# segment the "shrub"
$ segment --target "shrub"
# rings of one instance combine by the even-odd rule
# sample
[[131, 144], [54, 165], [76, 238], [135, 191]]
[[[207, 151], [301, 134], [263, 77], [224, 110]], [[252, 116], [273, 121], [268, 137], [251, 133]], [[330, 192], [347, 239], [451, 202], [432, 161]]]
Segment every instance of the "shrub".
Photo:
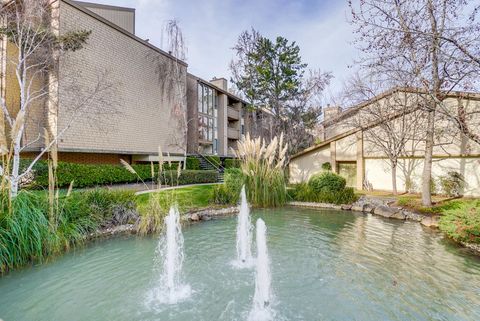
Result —
[[452, 171], [447, 173], [447, 175], [439, 177], [439, 182], [443, 192], [447, 195], [451, 197], [457, 197], [461, 195], [461, 192], [465, 185], [465, 181], [463, 176], [460, 173]]
[[221, 161], [219, 156], [211, 155], [207, 156], [204, 156], [207, 160], [208, 161], [217, 167], [219, 167], [221, 165]]
[[241, 170], [236, 168], [230, 168], [225, 171], [224, 177], [225, 183], [214, 187], [213, 194], [213, 199], [216, 204], [234, 204], [238, 203], [240, 195], [241, 189], [244, 183], [244, 176]]
[[293, 200], [303, 202], [315, 202], [316, 200], [316, 195], [317, 195], [310, 187], [307, 183], [301, 183], [293, 186], [288, 191], [289, 197]]
[[186, 160], [186, 169], [189, 170], [199, 170], [201, 169], [200, 165], [200, 161], [198, 158], [194, 157], [187, 157]]
[[134, 224], [137, 217], [136, 213], [135, 192], [130, 190], [117, 190], [96, 189], [92, 190], [72, 193], [72, 197], [82, 197], [88, 206], [88, 215], [97, 218], [102, 222], [101, 225], [106, 226], [128, 224]]
[[440, 219], [439, 224], [439, 228], [451, 238], [457, 241], [461, 242], [480, 243], [480, 200], [460, 203], [454, 208], [443, 211], [443, 214]]
[[[131, 166], [139, 176], [133, 174], [120, 165], [98, 164], [82, 164], [59, 162], [57, 170], [57, 186], [61, 188], [69, 186], [72, 181], [74, 181], [74, 186], [78, 188], [125, 183], [135, 183], [139, 181], [138, 177], [145, 181], [152, 180], [152, 168], [151, 164], [133, 164]], [[198, 183], [204, 183], [215, 182], [218, 178], [210, 171], [203, 171], [206, 175], [197, 175], [198, 170], [184, 170], [179, 181], [179, 185]], [[48, 188], [48, 167], [45, 161], [39, 161], [34, 167], [34, 178], [28, 187], [33, 188]], [[163, 170], [169, 177], [171, 170], [176, 178], [178, 163], [173, 163], [170, 165], [164, 163]], [[158, 172], [158, 164], [154, 164], [154, 175], [153, 179], [156, 180]], [[28, 160], [21, 165], [27, 167], [29, 163]]]
[[236, 194], [235, 195], [239, 196], [241, 189], [244, 184], [244, 176], [241, 170], [237, 168], [231, 168], [225, 170], [224, 177], [225, 184], [229, 190], [233, 190], [231, 191]]
[[238, 159], [225, 159], [224, 164], [225, 162], [225, 166], [223, 166], [227, 169], [232, 168], [240, 168], [240, 160]]
[[339, 192], [344, 190], [346, 185], [346, 179], [332, 172], [327, 171], [319, 174], [317, 174], [311, 177], [308, 183], [312, 190], [317, 193], [328, 192]]
[[213, 202], [216, 204], [220, 204], [224, 205], [233, 203], [231, 195], [228, 190], [225, 184], [219, 184], [214, 187], [213, 192]]
[[342, 204], [350, 204], [358, 200], [358, 196], [355, 193], [354, 189], [350, 187], [348, 187], [340, 191], [333, 192], [329, 191], [325, 191], [321, 192], [317, 195], [317, 201], [323, 203], [330, 203], [339, 205]]
[[342, 189], [342, 190], [333, 192], [324, 190], [318, 193], [307, 183], [302, 183], [294, 186], [289, 192], [290, 197], [295, 201], [306, 202], [316, 202], [336, 204], [350, 204], [358, 200], [358, 196], [355, 193], [354, 189], [349, 187]]
[[322, 170], [326, 171], [330, 171], [332, 170], [332, 166], [331, 166], [330, 162], [326, 162], [324, 163], [323, 163], [321, 167], [322, 169]]
[[217, 171], [213, 170], [187, 170], [181, 171], [180, 175], [181, 176], [177, 178], [178, 171], [168, 170], [163, 172], [161, 180], [162, 184], [173, 186], [180, 185], [194, 184], [207, 183], [213, 183], [218, 181], [218, 175]]

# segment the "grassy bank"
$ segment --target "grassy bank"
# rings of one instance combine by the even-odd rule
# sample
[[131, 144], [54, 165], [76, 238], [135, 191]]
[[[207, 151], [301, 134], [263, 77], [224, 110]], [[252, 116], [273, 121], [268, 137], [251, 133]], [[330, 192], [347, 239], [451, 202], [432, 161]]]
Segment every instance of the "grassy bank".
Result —
[[140, 214], [140, 219], [137, 230], [140, 235], [159, 232], [163, 226], [164, 217], [168, 214], [169, 210], [172, 205], [176, 204], [181, 212], [186, 212], [191, 210], [204, 208], [213, 205], [213, 190], [215, 185], [197, 185], [166, 190], [139, 195], [137, 198], [137, 207]]
[[73, 247], [80, 245], [85, 241], [87, 236], [99, 229], [117, 226], [129, 223], [139, 223], [139, 231], [145, 233], [156, 232], [162, 228], [164, 218], [172, 204], [177, 203], [181, 212], [204, 208], [213, 205], [213, 190], [215, 185], [205, 185], [191, 186], [135, 196], [134, 191], [98, 189], [73, 192], [67, 195], [67, 191], [61, 191], [56, 205], [55, 217], [52, 221], [47, 191], [22, 191], [12, 202], [11, 211], [5, 205], [0, 213], [0, 274], [31, 263], [41, 263], [49, 257], [61, 254]]
[[[50, 256], [62, 253], [79, 244], [83, 243], [87, 235], [102, 227], [124, 224], [135, 219], [134, 213], [136, 209], [134, 192], [128, 191], [112, 191], [99, 189], [95, 190], [69, 193], [65, 192], [59, 194], [58, 201], [51, 205], [49, 201], [47, 192], [34, 192], [22, 191], [16, 198], [12, 199], [11, 206], [6, 206], [7, 198], [4, 196], [0, 214], [0, 273], [31, 263], [41, 262]], [[52, 215], [52, 206], [55, 210]]]
[[439, 228], [450, 238], [458, 242], [463, 242], [480, 244], [480, 200], [458, 200], [449, 204], [448, 208], [443, 208], [439, 224]]
[[138, 195], [136, 198], [136, 203], [141, 214], [145, 214], [148, 209], [148, 205], [151, 199], [158, 197], [163, 198], [168, 206], [175, 202], [177, 203], [180, 211], [184, 212], [207, 207], [213, 205], [213, 201], [212, 197], [215, 184], [209, 185], [200, 185], [183, 187], [156, 192]]
[[448, 237], [457, 242], [463, 242], [480, 244], [480, 200], [471, 198], [450, 198], [443, 196], [435, 196], [433, 205], [426, 207], [421, 204], [421, 197], [417, 195], [399, 196], [396, 205], [409, 209], [413, 211], [428, 215], [440, 215], [439, 228]]

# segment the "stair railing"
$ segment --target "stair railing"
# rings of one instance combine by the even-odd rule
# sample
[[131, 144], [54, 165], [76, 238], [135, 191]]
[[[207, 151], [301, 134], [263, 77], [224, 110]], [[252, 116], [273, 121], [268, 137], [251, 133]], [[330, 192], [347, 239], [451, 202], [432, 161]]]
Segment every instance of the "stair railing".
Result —
[[223, 173], [225, 169], [221, 164], [216, 164], [211, 161], [206, 157], [203, 155], [199, 153], [197, 153], [195, 154], [201, 157], [201, 158], [207, 162], [220, 173]]

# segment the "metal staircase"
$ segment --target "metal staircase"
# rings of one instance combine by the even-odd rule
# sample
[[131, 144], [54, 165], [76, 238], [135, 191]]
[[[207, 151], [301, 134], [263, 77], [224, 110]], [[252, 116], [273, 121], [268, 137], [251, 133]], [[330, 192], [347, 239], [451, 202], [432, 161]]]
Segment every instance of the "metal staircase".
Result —
[[191, 155], [198, 159], [200, 164], [200, 168], [203, 170], [213, 170], [217, 171], [218, 182], [224, 182], [224, 173], [225, 169], [221, 164], [217, 164], [213, 162], [203, 155], [201, 154], [194, 154], [196, 155]]

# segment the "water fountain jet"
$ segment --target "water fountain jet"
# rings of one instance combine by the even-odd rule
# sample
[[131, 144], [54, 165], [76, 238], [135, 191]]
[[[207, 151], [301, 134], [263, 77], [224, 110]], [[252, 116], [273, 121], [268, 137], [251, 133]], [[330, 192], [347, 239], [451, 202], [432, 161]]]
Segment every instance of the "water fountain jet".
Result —
[[159, 303], [163, 303], [174, 304], [188, 297], [191, 292], [190, 286], [181, 283], [181, 277], [182, 267], [184, 258], [183, 245], [184, 241], [180, 221], [180, 216], [177, 206], [171, 206], [169, 213], [165, 218], [165, 227], [158, 244], [156, 250], [155, 267], [163, 267], [157, 286], [153, 292], [153, 300]]
[[271, 302], [273, 297], [271, 287], [271, 280], [270, 263], [266, 240], [266, 234], [267, 230], [264, 222], [262, 219], [258, 219], [256, 223], [256, 233], [257, 255], [256, 267], [255, 284], [255, 291], [253, 301], [253, 305], [248, 320], [263, 321], [273, 320], [273, 312], [271, 308]]
[[245, 186], [243, 186], [241, 192], [241, 202], [239, 208], [239, 214], [237, 220], [237, 231], [236, 242], [237, 260], [233, 263], [240, 267], [248, 267], [252, 265], [251, 242], [252, 244], [252, 226], [250, 216], [250, 212], [246, 196]]

